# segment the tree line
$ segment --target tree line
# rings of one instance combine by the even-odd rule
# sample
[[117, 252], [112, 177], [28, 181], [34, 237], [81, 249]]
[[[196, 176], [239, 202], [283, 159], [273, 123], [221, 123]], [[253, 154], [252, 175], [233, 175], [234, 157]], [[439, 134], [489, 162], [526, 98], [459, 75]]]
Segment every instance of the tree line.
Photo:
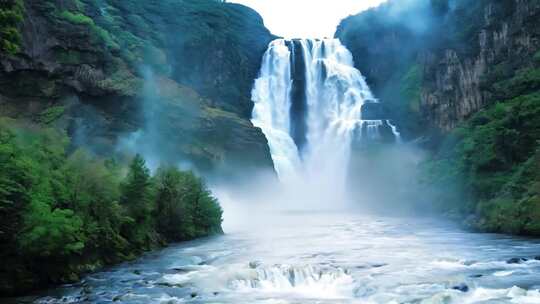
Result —
[[212, 195], [201, 178], [172, 166], [161, 167], [152, 175], [141, 155], [135, 156], [127, 166], [112, 159], [103, 159], [83, 150], [70, 151], [69, 137], [56, 130], [15, 127], [13, 121], [0, 121], [0, 219], [0, 257], [5, 262], [0, 265], [0, 294], [21, 292], [25, 290], [50, 284], [76, 281], [85, 272], [96, 270], [103, 266], [134, 258], [144, 251], [159, 247], [169, 242], [182, 241], [221, 233], [222, 211], [218, 202]]

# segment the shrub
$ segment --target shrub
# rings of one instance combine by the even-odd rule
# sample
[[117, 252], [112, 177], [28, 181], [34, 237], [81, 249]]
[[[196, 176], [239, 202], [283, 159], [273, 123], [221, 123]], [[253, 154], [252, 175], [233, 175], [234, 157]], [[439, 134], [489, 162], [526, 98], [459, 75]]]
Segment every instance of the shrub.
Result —
[[81, 13], [73, 13], [69, 11], [65, 10], [60, 13], [60, 17], [64, 19], [73, 24], [78, 25], [95, 26], [94, 21], [89, 17]]
[[20, 51], [21, 35], [18, 29], [18, 25], [23, 21], [24, 3], [22, 0], [5, 0], [0, 2], [0, 51], [5, 52], [12, 55], [17, 53]]

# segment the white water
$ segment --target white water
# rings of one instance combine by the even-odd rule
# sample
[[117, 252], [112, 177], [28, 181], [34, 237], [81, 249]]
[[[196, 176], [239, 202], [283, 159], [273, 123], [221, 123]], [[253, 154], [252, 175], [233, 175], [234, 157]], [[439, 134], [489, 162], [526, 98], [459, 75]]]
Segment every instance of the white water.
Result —
[[[502, 303], [513, 304], [540, 303], [540, 260], [533, 259], [540, 251], [539, 241], [486, 234], [470, 234], [438, 220], [433, 221], [420, 219], [373, 217], [351, 212], [343, 213], [318, 212], [278, 214], [262, 212], [259, 225], [247, 224], [238, 221], [228, 226], [228, 235], [175, 245], [160, 252], [154, 252], [137, 261], [128, 263], [87, 276], [82, 282], [49, 291], [34, 302], [41, 304], [81, 303], [172, 304], [188, 303], [245, 304], [399, 304], [489, 304]], [[518, 264], [507, 263], [508, 259], [518, 257], [530, 259]], [[467, 286], [468, 290], [457, 290], [457, 286]]]
[[275, 40], [270, 45], [264, 57], [259, 78], [255, 81], [255, 85], [252, 94], [252, 99], [254, 102], [253, 117], [252, 121], [254, 125], [263, 129], [264, 133], [267, 138], [275, 167], [278, 174], [283, 177], [292, 176], [297, 172], [300, 162], [298, 150], [290, 134], [290, 114], [291, 100], [290, 95], [292, 86], [291, 73], [291, 53], [286, 45], [284, 40]]
[[[354, 66], [352, 55], [337, 39], [311, 40], [300, 40], [305, 67], [306, 123], [307, 130], [305, 147], [301, 150], [296, 146], [291, 133], [291, 89], [293, 85], [291, 73], [292, 50], [288, 48], [285, 40], [279, 39], [272, 42], [264, 56], [260, 76], [256, 81], [252, 93], [254, 104], [252, 123], [261, 128], [268, 140], [274, 165], [280, 179], [286, 183], [300, 182], [312, 189], [330, 188], [334, 198], [343, 194], [352, 143], [356, 136], [361, 136], [362, 132], [358, 132], [364, 125], [367, 130], [366, 134], [369, 139], [376, 139], [380, 138], [379, 129], [383, 125], [383, 121], [368, 121], [362, 119], [361, 108], [367, 102], [377, 102], [362, 75]], [[399, 137], [396, 128], [391, 126], [395, 136]]]

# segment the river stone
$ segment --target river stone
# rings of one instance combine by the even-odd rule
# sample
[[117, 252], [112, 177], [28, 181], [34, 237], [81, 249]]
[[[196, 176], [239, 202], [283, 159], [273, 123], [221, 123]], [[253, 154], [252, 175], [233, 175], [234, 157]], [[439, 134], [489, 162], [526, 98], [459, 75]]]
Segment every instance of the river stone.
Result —
[[509, 264], [520, 264], [529, 260], [525, 258], [512, 258], [506, 261]]
[[457, 290], [463, 292], [468, 292], [469, 290], [469, 286], [464, 283], [462, 283], [458, 285], [452, 287], [453, 290]]

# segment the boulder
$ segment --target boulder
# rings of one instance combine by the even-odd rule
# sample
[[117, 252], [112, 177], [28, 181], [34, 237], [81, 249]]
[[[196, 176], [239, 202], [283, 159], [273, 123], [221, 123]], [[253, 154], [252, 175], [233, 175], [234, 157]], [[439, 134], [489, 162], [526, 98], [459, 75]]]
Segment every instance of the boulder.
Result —
[[467, 284], [463, 283], [457, 285], [452, 287], [453, 290], [457, 290], [463, 292], [468, 292], [469, 290], [469, 286]]

